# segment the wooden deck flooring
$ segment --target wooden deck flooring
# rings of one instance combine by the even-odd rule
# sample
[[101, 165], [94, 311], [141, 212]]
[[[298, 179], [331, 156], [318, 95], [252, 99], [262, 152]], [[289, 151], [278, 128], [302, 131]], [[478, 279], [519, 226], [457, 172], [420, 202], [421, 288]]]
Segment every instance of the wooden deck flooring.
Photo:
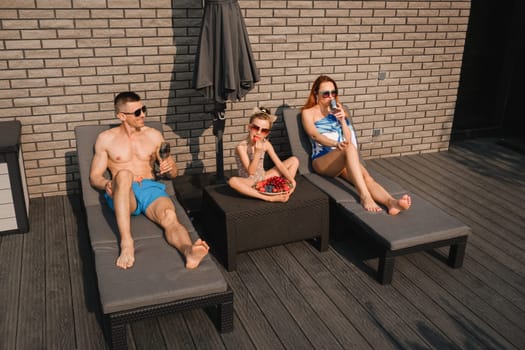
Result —
[[[367, 166], [388, 175], [405, 187], [436, 205], [471, 227], [473, 231], [468, 243], [464, 265], [461, 269], [451, 269], [442, 261], [445, 251], [418, 253], [397, 259], [393, 282], [389, 287], [378, 284], [373, 277], [378, 259], [368, 257], [367, 245], [351, 238], [331, 242], [328, 252], [320, 253], [308, 243], [302, 242], [242, 254], [238, 260], [238, 271], [224, 274], [234, 293], [234, 333], [219, 334], [205, 312], [197, 310], [131, 324], [128, 331], [129, 349], [272, 349], [449, 349], [525, 349], [525, 212], [522, 208], [525, 200], [525, 156], [496, 144], [493, 140], [474, 140], [456, 144], [447, 152], [381, 159], [367, 161]], [[96, 282], [83, 214], [78, 195], [32, 199], [30, 209], [31, 231], [26, 234], [0, 236], [0, 349], [105, 349], [106, 345], [101, 328]]]

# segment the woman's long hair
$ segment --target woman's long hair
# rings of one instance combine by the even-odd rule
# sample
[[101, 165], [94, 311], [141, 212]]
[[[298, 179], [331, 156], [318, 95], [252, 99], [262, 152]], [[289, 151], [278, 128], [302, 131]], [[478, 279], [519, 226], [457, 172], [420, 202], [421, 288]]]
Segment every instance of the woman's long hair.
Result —
[[[305, 104], [302, 108], [301, 111], [305, 109], [311, 108], [317, 104], [317, 98], [319, 91], [320, 85], [324, 82], [331, 82], [334, 86], [335, 89], [338, 90], [336, 82], [331, 78], [330, 77], [325, 75], [320, 75], [314, 82], [311, 88], [311, 90], [307, 100]], [[338, 97], [337, 95], [336, 97], [336, 101], [339, 102]]]

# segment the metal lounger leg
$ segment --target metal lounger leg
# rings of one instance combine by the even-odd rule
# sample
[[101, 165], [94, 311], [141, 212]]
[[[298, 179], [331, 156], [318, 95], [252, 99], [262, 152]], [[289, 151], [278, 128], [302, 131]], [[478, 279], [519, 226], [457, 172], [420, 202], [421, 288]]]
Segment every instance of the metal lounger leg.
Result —
[[458, 268], [462, 266], [464, 258], [466, 247], [467, 242], [465, 237], [465, 240], [461, 241], [460, 243], [454, 244], [450, 246], [450, 250], [448, 260], [447, 262], [450, 267], [454, 268]]
[[391, 255], [389, 251], [385, 250], [380, 257], [379, 262], [377, 279], [383, 285], [391, 283], [393, 276], [394, 269], [395, 257]]
[[127, 349], [126, 328], [126, 324], [114, 324], [114, 323], [110, 321], [111, 325], [110, 326], [110, 333], [112, 349], [115, 350], [120, 349], [124, 350]]
[[233, 331], [233, 300], [225, 302], [218, 305], [219, 318], [218, 320], [219, 324], [218, 327], [220, 333], [225, 333]]

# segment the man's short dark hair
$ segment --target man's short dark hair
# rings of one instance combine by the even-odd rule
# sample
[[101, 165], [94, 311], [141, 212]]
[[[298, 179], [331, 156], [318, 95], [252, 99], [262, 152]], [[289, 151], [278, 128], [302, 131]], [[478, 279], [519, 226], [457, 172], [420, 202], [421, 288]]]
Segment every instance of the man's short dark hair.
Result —
[[122, 92], [117, 95], [114, 100], [115, 110], [118, 114], [120, 105], [124, 104], [128, 102], [136, 102], [141, 100], [140, 96], [136, 93], [132, 91], [128, 91], [126, 92]]

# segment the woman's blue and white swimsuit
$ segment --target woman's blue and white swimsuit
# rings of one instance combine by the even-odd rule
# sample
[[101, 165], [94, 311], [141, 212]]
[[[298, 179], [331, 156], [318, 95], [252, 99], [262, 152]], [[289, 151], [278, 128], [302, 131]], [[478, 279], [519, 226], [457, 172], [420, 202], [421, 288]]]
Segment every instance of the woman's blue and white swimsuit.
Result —
[[[327, 116], [313, 123], [319, 132], [321, 134], [329, 138], [338, 142], [345, 141], [342, 133], [342, 129], [339, 121], [334, 114], [328, 114]], [[324, 155], [337, 148], [323, 145], [311, 139], [312, 147], [312, 152], [311, 156], [312, 160], [319, 157]], [[349, 120], [345, 118], [347, 124], [351, 132], [351, 141], [354, 146], [357, 147], [357, 142], [354, 129], [352, 125]]]

